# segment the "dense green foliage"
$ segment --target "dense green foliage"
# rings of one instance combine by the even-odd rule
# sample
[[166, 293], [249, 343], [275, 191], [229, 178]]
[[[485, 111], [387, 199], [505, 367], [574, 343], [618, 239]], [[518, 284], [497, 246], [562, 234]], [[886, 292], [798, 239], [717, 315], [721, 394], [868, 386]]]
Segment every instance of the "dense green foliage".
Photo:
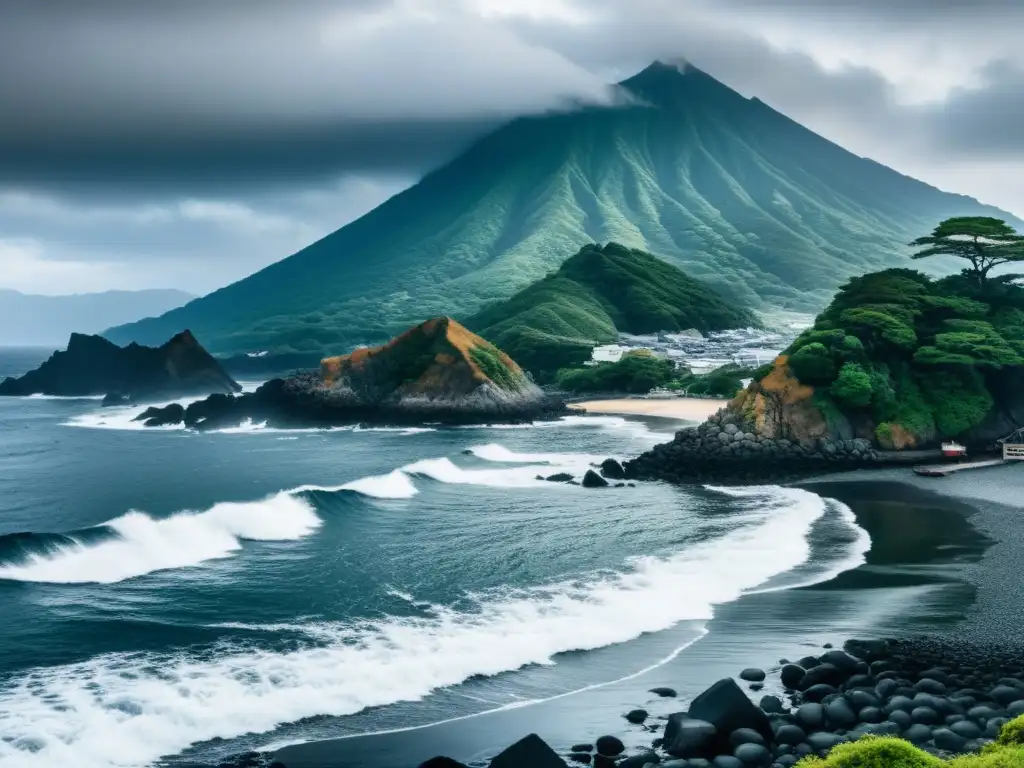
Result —
[[645, 252], [610, 243], [603, 247], [593, 244], [585, 246], [555, 272], [524, 289], [507, 301], [488, 308], [465, 321], [468, 328], [493, 341], [540, 381], [552, 380], [559, 369], [580, 365], [590, 358], [592, 346], [617, 341], [619, 332], [640, 334], [695, 328], [703, 332], [758, 325], [755, 316], [739, 302], [729, 302], [713, 290], [669, 264]]
[[875, 434], [883, 444], [897, 444], [908, 434], [914, 443], [965, 435], [984, 421], [995, 405], [994, 391], [1007, 391], [1009, 378], [1024, 368], [1024, 289], [1009, 278], [991, 278], [981, 285], [970, 275], [959, 275], [937, 280], [909, 269], [891, 269], [852, 279], [841, 288], [831, 305], [817, 319], [813, 328], [802, 333], [787, 351], [790, 368], [801, 382], [817, 387], [817, 403], [834, 404], [857, 425], [874, 425]]
[[992, 217], [961, 217], [948, 218], [941, 222], [930, 235], [919, 238], [910, 245], [927, 246], [912, 256], [916, 259], [927, 258], [935, 256], [951, 256], [969, 261], [970, 265], [963, 273], [982, 287], [992, 269], [1005, 264], [1024, 261], [1024, 235], [1019, 234], [1003, 220]]
[[604, 363], [589, 367], [563, 370], [558, 375], [558, 385], [564, 390], [575, 393], [616, 393], [643, 394], [656, 387], [662, 387], [672, 381], [675, 375], [674, 366], [671, 361], [651, 356], [633, 355], [626, 355], [616, 363]]
[[1024, 716], [1020, 716], [1002, 726], [998, 740], [986, 746], [981, 754], [967, 754], [944, 760], [928, 753], [901, 738], [868, 736], [853, 742], [841, 744], [832, 749], [825, 758], [807, 757], [797, 763], [797, 768], [1024, 768]]
[[186, 326], [213, 352], [287, 351], [338, 354], [357, 343], [379, 343], [429, 316], [467, 317], [541, 279], [586, 243], [615, 241], [654, 253], [734, 299], [807, 311], [821, 309], [844, 278], [890, 266], [904, 258], [904, 244], [955, 212], [1012, 218], [970, 199], [946, 193], [846, 151], [754, 99], [747, 99], [698, 70], [654, 66], [623, 84], [642, 100], [619, 108], [591, 108], [518, 119], [484, 137], [463, 154], [361, 218], [260, 272], [167, 314], [109, 331], [111, 341], [158, 344]]
[[661, 387], [690, 395], [726, 398], [734, 397], [742, 387], [742, 379], [752, 377], [753, 372], [733, 365], [725, 366], [707, 374], [697, 375], [685, 370], [677, 370], [671, 361], [649, 355], [634, 354], [625, 354], [620, 361], [613, 363], [603, 363], [586, 367], [561, 370], [558, 375], [558, 385], [564, 390], [578, 394], [585, 393], [605, 393], [644, 394], [657, 387]]

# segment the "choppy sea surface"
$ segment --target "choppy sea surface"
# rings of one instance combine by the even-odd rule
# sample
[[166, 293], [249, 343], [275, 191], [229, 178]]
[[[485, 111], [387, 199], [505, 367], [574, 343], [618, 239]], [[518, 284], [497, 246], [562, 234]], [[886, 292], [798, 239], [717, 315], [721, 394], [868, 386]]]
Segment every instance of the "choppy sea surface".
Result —
[[[870, 543], [845, 505], [805, 490], [767, 486], [738, 489], [639, 483], [637, 487], [591, 490], [536, 479], [557, 472], [580, 474], [604, 457], [628, 458], [669, 437], [680, 424], [584, 416], [515, 427], [385, 429], [275, 430], [256, 424], [201, 435], [177, 428], [146, 429], [131, 421], [139, 407], [102, 408], [98, 399], [0, 398], [0, 681], [0, 768], [92, 768], [215, 763], [233, 753], [310, 739], [426, 723], [541, 700], [626, 677], [665, 660], [664, 641], [655, 655], [645, 651], [645, 639], [671, 637], [671, 655], [697, 639], [716, 609], [748, 593], [818, 583], [861, 563]], [[0, 351], [0, 377], [30, 368], [47, 354]]]

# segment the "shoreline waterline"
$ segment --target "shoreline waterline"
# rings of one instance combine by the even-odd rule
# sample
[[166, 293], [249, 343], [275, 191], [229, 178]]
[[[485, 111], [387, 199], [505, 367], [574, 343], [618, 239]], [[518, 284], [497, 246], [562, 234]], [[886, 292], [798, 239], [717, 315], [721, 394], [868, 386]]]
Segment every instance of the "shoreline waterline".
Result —
[[[345, 768], [413, 766], [439, 753], [467, 762], [491, 756], [528, 733], [537, 732], [558, 751], [609, 732], [624, 740], [630, 753], [648, 747], [652, 734], [626, 724], [621, 714], [634, 707], [647, 707], [654, 718], [685, 709], [685, 701], [721, 677], [735, 676], [744, 666], [771, 668], [783, 656], [793, 657], [830, 643], [840, 644], [849, 637], [940, 634], [967, 621], [976, 591], [966, 577], [972, 568], [977, 568], [995, 542], [970, 522], [985, 513], [984, 502], [968, 494], [942, 494], [891, 470], [804, 481], [798, 486], [848, 505], [873, 542], [864, 564], [813, 586], [748, 593], [736, 601], [718, 607], [704, 634], [668, 661], [640, 675], [587, 691], [585, 700], [575, 692], [510, 711], [484, 713], [462, 722], [441, 723], [389, 734], [369, 734], [290, 746], [274, 754], [287, 768]], [[680, 699], [661, 700], [644, 692], [657, 685], [679, 689]]]
[[626, 397], [615, 399], [587, 400], [568, 403], [570, 410], [582, 410], [590, 414], [599, 414], [633, 416], [645, 416], [676, 419], [686, 421], [702, 422], [715, 413], [729, 401], [727, 400], [681, 397], [666, 399], [652, 399], [636, 397]]

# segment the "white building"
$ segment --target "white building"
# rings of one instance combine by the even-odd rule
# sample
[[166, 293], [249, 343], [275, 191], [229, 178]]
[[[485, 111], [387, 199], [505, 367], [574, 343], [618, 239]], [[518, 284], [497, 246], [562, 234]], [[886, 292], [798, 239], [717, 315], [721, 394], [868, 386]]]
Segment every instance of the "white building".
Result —
[[608, 362], [618, 362], [622, 357], [631, 348], [624, 346], [613, 344], [593, 348], [591, 362], [595, 363]]

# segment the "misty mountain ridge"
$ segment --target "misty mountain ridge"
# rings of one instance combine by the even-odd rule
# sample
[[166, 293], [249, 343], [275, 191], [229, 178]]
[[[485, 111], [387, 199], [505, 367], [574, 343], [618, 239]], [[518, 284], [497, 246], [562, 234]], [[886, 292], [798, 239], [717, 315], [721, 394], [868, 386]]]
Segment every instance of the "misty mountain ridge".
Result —
[[631, 103], [517, 118], [480, 139], [459, 156], [357, 220], [274, 265], [163, 316], [111, 330], [107, 336], [118, 342], [159, 343], [183, 327], [190, 327], [214, 352], [234, 353], [258, 350], [335, 352], [358, 343], [376, 343], [429, 316], [448, 315], [463, 319], [513, 294], [552, 271], [587, 243], [612, 241], [656, 255], [727, 296], [755, 307], [818, 311], [849, 276], [908, 263], [908, 243], [951, 215], [990, 215], [1024, 228], [1024, 221], [965, 196], [950, 194], [848, 152], [755, 99], [748, 99], [697, 68], [657, 63], [619, 84], [633, 98]]
[[185, 292], [172, 289], [154, 289], [133, 291], [115, 290], [100, 292], [50, 296], [24, 293], [8, 289], [0, 289], [0, 346], [16, 346], [63, 347], [71, 333], [97, 334], [114, 325], [133, 321], [179, 307], [196, 297]]

